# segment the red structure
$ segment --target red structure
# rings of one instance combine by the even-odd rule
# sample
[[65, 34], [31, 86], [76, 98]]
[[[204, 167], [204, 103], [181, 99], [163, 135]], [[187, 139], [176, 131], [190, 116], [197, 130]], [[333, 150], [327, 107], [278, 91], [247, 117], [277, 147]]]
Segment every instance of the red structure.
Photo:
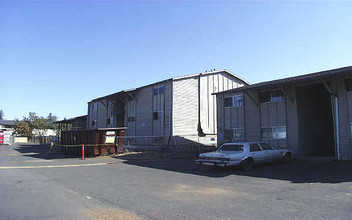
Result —
[[1, 131], [0, 133], [0, 144], [3, 144], [4, 140], [4, 135]]
[[61, 143], [63, 151], [69, 154], [78, 155], [82, 155], [82, 144], [84, 144], [84, 152], [85, 156], [94, 156], [110, 154], [119, 153], [123, 153], [123, 143], [126, 130], [126, 127], [122, 127], [120, 128], [107, 128], [91, 130], [77, 130], [61, 131]]

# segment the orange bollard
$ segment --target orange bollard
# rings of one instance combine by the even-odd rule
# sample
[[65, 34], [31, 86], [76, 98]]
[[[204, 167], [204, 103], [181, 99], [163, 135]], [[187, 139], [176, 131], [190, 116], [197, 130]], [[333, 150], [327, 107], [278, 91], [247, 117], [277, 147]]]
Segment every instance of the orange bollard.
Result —
[[49, 153], [52, 153], [53, 143], [52, 141], [50, 144], [50, 148]]
[[84, 154], [84, 144], [82, 144], [82, 159], [85, 159]]

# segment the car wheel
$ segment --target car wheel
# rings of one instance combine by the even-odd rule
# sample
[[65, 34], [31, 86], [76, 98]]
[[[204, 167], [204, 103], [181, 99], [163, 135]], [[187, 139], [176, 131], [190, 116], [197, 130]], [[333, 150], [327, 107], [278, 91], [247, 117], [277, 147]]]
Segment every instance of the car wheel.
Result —
[[250, 170], [253, 166], [253, 160], [248, 158], [249, 159], [245, 159], [241, 164], [241, 168], [244, 170]]
[[290, 162], [292, 158], [292, 157], [291, 153], [285, 153], [283, 157], [283, 161], [286, 162]]

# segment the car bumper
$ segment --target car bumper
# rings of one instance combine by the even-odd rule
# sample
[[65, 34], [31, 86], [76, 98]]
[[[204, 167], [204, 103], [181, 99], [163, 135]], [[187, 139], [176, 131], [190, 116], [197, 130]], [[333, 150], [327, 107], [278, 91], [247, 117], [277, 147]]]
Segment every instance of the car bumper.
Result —
[[214, 160], [202, 159], [198, 159], [194, 161], [196, 162], [194, 163], [204, 165], [222, 166], [224, 167], [233, 166], [239, 165], [242, 162], [240, 161], [226, 161]]

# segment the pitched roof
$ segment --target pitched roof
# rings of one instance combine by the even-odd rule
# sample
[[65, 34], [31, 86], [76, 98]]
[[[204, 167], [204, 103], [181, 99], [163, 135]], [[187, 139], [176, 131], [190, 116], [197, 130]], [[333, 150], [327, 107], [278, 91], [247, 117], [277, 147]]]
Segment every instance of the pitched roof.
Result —
[[160, 81], [150, 84], [145, 85], [137, 88], [135, 88], [124, 90], [119, 91], [115, 93], [110, 94], [105, 96], [94, 99], [87, 103], [89, 103], [95, 101], [96, 101], [111, 97], [116, 95], [123, 94], [140, 89], [146, 87], [162, 83], [169, 81], [175, 80], [179, 80], [189, 78], [196, 77], [202, 75], [208, 75], [224, 72], [234, 77], [235, 77], [244, 83], [248, 85], [250, 84], [250, 83], [240, 77], [236, 75], [230, 71], [225, 69], [221, 69], [223, 70], [217, 70], [206, 72], [194, 74], [187, 75], [179, 77], [175, 77]]
[[83, 119], [87, 118], [87, 115], [81, 115], [83, 116], [79, 116], [72, 118], [66, 119], [54, 122], [57, 123], [71, 122], [78, 119]]
[[13, 126], [16, 124], [16, 121], [12, 120], [7, 120], [1, 119], [0, 121], [0, 125], [4, 125]]
[[352, 66], [348, 66], [346, 67], [345, 67], [329, 70], [312, 73], [297, 76], [291, 77], [275, 80], [258, 83], [245, 86], [220, 92], [213, 94], [220, 94], [230, 92], [238, 92], [246, 90], [264, 88], [268, 88], [275, 87], [283, 85], [291, 84], [299, 82], [303, 82], [311, 80], [327, 79], [328, 78], [334, 77], [348, 73], [352, 73]]

